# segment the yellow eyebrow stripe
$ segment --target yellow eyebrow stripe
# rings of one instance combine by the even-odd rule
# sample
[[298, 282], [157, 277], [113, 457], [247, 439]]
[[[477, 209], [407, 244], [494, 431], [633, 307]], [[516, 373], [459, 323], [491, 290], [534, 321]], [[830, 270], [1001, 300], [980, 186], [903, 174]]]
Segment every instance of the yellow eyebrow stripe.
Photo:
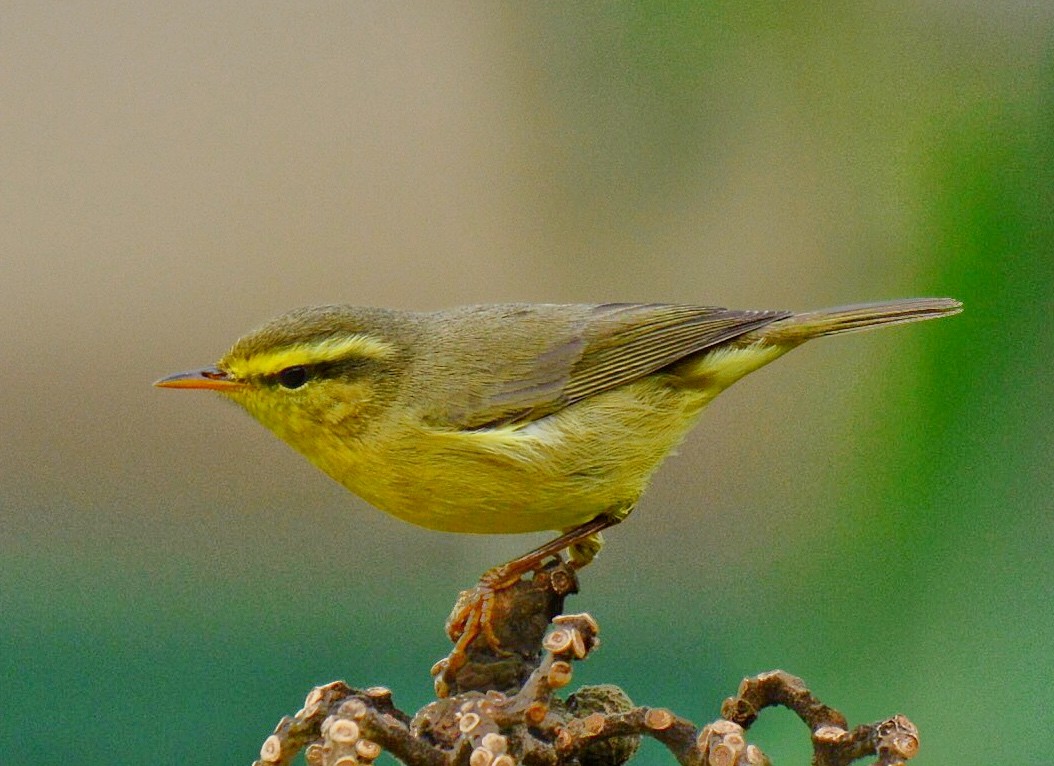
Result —
[[314, 343], [295, 344], [271, 351], [262, 352], [240, 360], [227, 360], [226, 368], [238, 378], [271, 375], [289, 367], [316, 364], [348, 359], [383, 360], [396, 355], [396, 348], [388, 343], [369, 335], [355, 334], [349, 336], [328, 338]]

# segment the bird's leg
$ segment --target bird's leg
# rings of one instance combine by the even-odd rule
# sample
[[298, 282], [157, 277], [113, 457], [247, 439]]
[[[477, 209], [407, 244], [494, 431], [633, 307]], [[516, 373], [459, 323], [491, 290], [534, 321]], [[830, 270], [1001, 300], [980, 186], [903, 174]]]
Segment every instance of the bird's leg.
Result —
[[547, 559], [559, 555], [564, 549], [570, 549], [572, 566], [580, 568], [591, 561], [601, 544], [600, 532], [620, 522], [625, 514], [615, 515], [603, 514], [568, 531], [558, 537], [522, 556], [487, 571], [475, 587], [462, 593], [454, 610], [448, 619], [446, 629], [455, 646], [448, 657], [434, 668], [433, 673], [447, 683], [452, 683], [458, 670], [466, 664], [468, 647], [481, 634], [491, 649], [501, 654], [500, 643], [493, 630], [492, 619], [495, 592], [511, 587], [525, 575], [538, 570]]

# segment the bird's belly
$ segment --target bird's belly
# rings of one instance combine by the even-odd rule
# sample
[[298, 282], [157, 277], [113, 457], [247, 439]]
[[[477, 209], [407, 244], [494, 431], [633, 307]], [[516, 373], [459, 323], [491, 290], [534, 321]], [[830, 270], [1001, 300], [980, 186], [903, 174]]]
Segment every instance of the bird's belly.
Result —
[[431, 529], [472, 533], [514, 533], [567, 529], [589, 520], [603, 512], [624, 513], [632, 507], [663, 458], [680, 442], [704, 403], [699, 394], [650, 383], [632, 384], [591, 398], [527, 425], [468, 431], [441, 430], [426, 428], [403, 429], [396, 438], [357, 452], [351, 459], [319, 467], [371, 504], [403, 520]]
[[[441, 474], [427, 469], [421, 470], [413, 485], [405, 487], [361, 488], [352, 489], [373, 505], [405, 521], [427, 528], [449, 532], [491, 534], [507, 534], [564, 529], [583, 523], [603, 512], [608, 505], [604, 500], [605, 492], [585, 486], [571, 478], [558, 482], [529, 471], [490, 466], [474, 460], [467, 466], [461, 461], [435, 460], [438, 464], [456, 469], [468, 468], [462, 473]], [[614, 487], [608, 486], [607, 493], [618, 493]]]

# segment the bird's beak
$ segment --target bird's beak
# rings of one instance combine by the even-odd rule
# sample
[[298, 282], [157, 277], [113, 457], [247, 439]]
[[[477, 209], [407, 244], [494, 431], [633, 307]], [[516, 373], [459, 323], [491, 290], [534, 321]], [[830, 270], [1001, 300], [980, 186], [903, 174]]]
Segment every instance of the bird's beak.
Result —
[[229, 374], [215, 367], [209, 367], [178, 373], [162, 378], [154, 383], [156, 387], [186, 389], [205, 389], [225, 392], [243, 388], [245, 384], [232, 378]]

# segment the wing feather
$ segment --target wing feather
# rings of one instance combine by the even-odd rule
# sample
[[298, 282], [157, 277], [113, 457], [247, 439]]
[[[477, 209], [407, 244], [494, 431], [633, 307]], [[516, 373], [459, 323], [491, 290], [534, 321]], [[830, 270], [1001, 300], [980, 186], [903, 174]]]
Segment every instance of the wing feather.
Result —
[[721, 308], [658, 304], [608, 304], [593, 306], [543, 307], [549, 313], [561, 309], [571, 313], [571, 321], [562, 322], [562, 332], [526, 362], [522, 358], [495, 365], [492, 377], [497, 383], [476, 392], [469, 406], [463, 400], [456, 409], [459, 427], [478, 429], [536, 420], [574, 403], [641, 378], [690, 356], [791, 315], [784, 311], [740, 311]]

